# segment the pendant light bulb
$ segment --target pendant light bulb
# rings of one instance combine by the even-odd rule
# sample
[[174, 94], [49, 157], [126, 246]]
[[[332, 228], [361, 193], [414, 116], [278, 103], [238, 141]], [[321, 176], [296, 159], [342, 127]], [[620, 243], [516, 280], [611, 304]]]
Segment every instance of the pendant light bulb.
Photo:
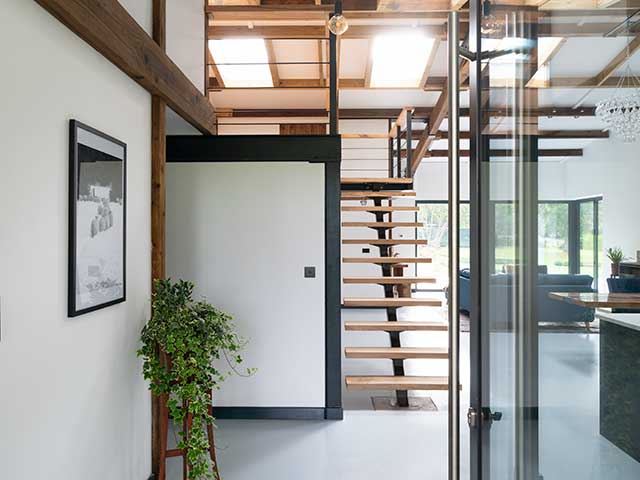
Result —
[[346, 18], [341, 14], [334, 14], [328, 22], [328, 28], [331, 33], [337, 36], [344, 34], [348, 30], [349, 26]]

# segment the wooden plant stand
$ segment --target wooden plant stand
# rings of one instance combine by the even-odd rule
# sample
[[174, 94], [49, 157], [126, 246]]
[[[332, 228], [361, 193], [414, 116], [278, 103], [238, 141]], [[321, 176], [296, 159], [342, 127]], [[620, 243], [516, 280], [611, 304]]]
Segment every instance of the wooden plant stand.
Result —
[[[189, 466], [186, 456], [186, 452], [181, 449], [167, 449], [168, 437], [169, 411], [167, 406], [168, 394], [163, 394], [160, 398], [160, 434], [161, 438], [160, 453], [160, 463], [158, 475], [158, 480], [166, 480], [166, 462], [167, 458], [176, 457], [182, 457], [183, 469], [183, 480], [188, 480]], [[220, 476], [215, 451], [215, 446], [213, 430], [213, 424], [207, 424], [207, 434], [209, 442], [209, 451], [216, 479], [219, 480]], [[183, 421], [183, 431], [186, 432], [187, 439], [192, 426], [192, 416], [188, 415]], [[209, 402], [208, 413], [212, 416], [212, 392], [209, 392]], [[189, 405], [185, 402], [182, 407], [186, 410]]]

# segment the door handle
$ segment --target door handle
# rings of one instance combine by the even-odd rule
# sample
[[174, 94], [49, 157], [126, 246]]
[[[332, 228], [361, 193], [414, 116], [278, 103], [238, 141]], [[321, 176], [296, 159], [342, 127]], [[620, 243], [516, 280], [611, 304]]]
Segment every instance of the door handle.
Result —
[[469, 408], [467, 414], [467, 421], [469, 428], [474, 429], [479, 426], [479, 420], [481, 420], [482, 424], [490, 427], [494, 421], [501, 421], [503, 416], [502, 412], [492, 412], [490, 408], [486, 407], [481, 409], [481, 413], [480, 416], [475, 408]]
[[483, 422], [489, 424], [489, 425], [495, 421], [501, 421], [501, 420], [503, 416], [502, 412], [496, 411], [497, 412], [492, 412], [491, 408], [486, 407], [482, 409], [482, 416]]

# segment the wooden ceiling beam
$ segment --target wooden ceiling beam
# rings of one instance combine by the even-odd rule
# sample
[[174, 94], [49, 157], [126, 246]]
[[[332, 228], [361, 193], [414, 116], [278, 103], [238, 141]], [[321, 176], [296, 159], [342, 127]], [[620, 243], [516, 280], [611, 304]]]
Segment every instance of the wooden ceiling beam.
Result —
[[[226, 109], [217, 111], [220, 118], [274, 118], [279, 117], [283, 118], [290, 117], [326, 117], [328, 112], [324, 109]], [[340, 109], [339, 113], [340, 119], [396, 119], [402, 109], [382, 109]], [[431, 108], [419, 107], [414, 110], [413, 118], [417, 120], [426, 120], [431, 112]]]
[[265, 44], [269, 66], [271, 76], [274, 87], [279, 87], [281, 82], [279, 74], [278, 68], [275, 52], [273, 45], [273, 40], [265, 40]]
[[[225, 23], [215, 24], [215, 14], [213, 24], [208, 26], [208, 38], [215, 39], [242, 37], [252, 37], [278, 39], [325, 39], [324, 26], [319, 21], [324, 21], [324, 17], [316, 19], [319, 24], [298, 25], [300, 24], [289, 24], [297, 19], [278, 18], [283, 24], [275, 25], [252, 25], [252, 29], [246, 24], [253, 20], [237, 20], [238, 24], [231, 24]], [[446, 25], [443, 19], [441, 24], [412, 26], [411, 24], [397, 25], [381, 22], [377, 24], [352, 24], [341, 38], [369, 38], [379, 34], [417, 31], [429, 37], [446, 40]], [[576, 23], [542, 23], [538, 24], [538, 36], [543, 37], [601, 37], [619, 24], [605, 23], [594, 22], [580, 25]], [[461, 29], [461, 39], [466, 33], [465, 29]]]
[[[593, 83], [598, 87], [603, 85], [622, 65], [626, 63], [627, 59], [633, 55], [640, 47], [640, 35], [636, 35], [631, 42], [610, 61], [593, 79]], [[637, 88], [637, 85], [633, 86]]]
[[448, 112], [448, 89], [445, 89], [441, 94], [429, 118], [427, 127], [419, 137], [418, 144], [412, 155], [411, 167], [412, 177], [415, 173], [421, 162], [435, 138], [435, 134], [439, 131], [441, 123], [445, 119]]
[[[552, 78], [541, 84], [540, 82], [532, 81], [527, 85], [531, 88], [546, 89], [561, 89], [565, 88], [570, 89], [575, 89], [579, 88], [586, 89], [609, 88], [616, 88], [623, 78], [610, 76], [607, 78], [601, 80], [595, 77], [560, 77]], [[637, 88], [637, 85], [621, 84], [619, 88]], [[431, 87], [436, 88], [436, 84]]]
[[427, 90], [427, 83], [435, 61], [437, 56], [437, 55], [441, 42], [436, 40], [431, 51], [427, 60], [423, 74], [419, 84], [423, 89]]
[[[583, 149], [538, 149], [538, 157], [579, 157], [583, 156]], [[507, 149], [492, 149], [490, 152], [490, 156], [495, 157], [509, 157], [514, 155], [514, 151]], [[449, 151], [447, 150], [432, 150], [428, 152], [427, 157], [437, 158], [444, 157], [448, 157]], [[460, 157], [470, 157], [470, 150], [460, 150]]]
[[460, 10], [463, 8], [468, 7], [468, 0], [450, 0], [450, 9], [455, 11], [456, 10]]
[[[208, 39], [238, 38], [248, 38], [246, 37], [273, 39], [326, 39], [324, 25], [254, 25], [252, 29], [245, 25], [215, 25], [208, 27]], [[352, 25], [340, 38], [350, 39], [359, 38], [368, 38], [378, 35], [389, 33], [405, 33], [409, 30], [413, 32], [419, 32], [427, 36], [443, 39], [446, 34], [445, 25], [422, 25], [418, 27], [390, 25]]]
[[403, 11], [412, 12], [446, 12], [451, 9], [452, 0], [378, 0], [377, 10], [385, 12]]
[[[294, 109], [218, 109], [218, 117], [223, 118], [252, 118], [295, 117], [326, 117], [327, 113], [325, 109]], [[401, 112], [402, 108], [379, 108], [350, 109], [340, 108], [340, 119], [390, 119], [395, 120]], [[540, 107], [529, 114], [541, 117], [590, 117], [595, 116], [595, 107], [583, 107], [579, 109], [574, 109], [570, 107]], [[416, 107], [412, 116], [415, 121], [424, 121], [430, 118], [434, 109], [430, 107]], [[506, 107], [502, 109], [493, 106], [488, 112], [492, 117], [503, 116], [508, 111]], [[469, 108], [461, 108], [460, 113], [461, 117], [469, 117]]]
[[[609, 131], [595, 130], [540, 130], [535, 133], [540, 139], [606, 139], [610, 137]], [[494, 133], [489, 136], [494, 139], [507, 138], [514, 134], [510, 131], [499, 133]], [[436, 135], [436, 140], [448, 140], [448, 131], [439, 131]], [[465, 140], [470, 140], [470, 132], [459, 132], [460, 139]], [[420, 136], [424, 130], [415, 130], [414, 128], [413, 133]], [[533, 132], [529, 132], [529, 134], [535, 134]]]
[[[333, 5], [311, 6], [294, 5], [287, 7], [266, 6], [262, 5], [250, 6], [241, 6], [217, 5], [207, 7], [206, 12], [212, 16], [212, 25], [218, 22], [233, 23], [252, 21], [258, 22], [269, 21], [276, 21], [280, 22], [305, 20], [310, 21], [324, 21], [333, 10]], [[426, 11], [422, 12], [400, 11], [358, 11], [348, 10], [343, 7], [343, 11], [350, 21], [365, 20], [369, 22], [379, 22], [384, 23], [390, 20], [397, 21], [401, 20], [414, 21], [425, 20], [445, 22], [449, 16], [445, 11]], [[468, 12], [460, 12], [460, 22], [468, 22]]]
[[36, 0], [36, 2], [151, 94], [161, 98], [172, 109], [202, 133], [209, 134], [216, 134], [216, 118], [215, 111], [211, 103], [173, 62], [163, 50], [143, 29], [117, 0], [101, 0], [98, 9], [95, 0]]
[[211, 87], [208, 89], [213, 90], [211, 89], [219, 90], [222, 88], [226, 88], [224, 81], [208, 46], [207, 44], [206, 48], [207, 60], [207, 67], [211, 68], [216, 80], [215, 84], [210, 77], [208, 84]]

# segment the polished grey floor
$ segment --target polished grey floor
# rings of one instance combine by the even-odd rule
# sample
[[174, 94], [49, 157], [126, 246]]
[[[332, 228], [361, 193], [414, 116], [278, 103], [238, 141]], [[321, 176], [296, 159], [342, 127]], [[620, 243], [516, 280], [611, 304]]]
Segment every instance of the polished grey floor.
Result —
[[[411, 479], [447, 480], [447, 395], [443, 392], [433, 394], [439, 412], [376, 412], [371, 409], [370, 393], [344, 392], [345, 420], [338, 422], [255, 421], [220, 421], [217, 436], [219, 461], [224, 480], [329, 480]], [[540, 470], [545, 480], [640, 480], [640, 465], [598, 434], [599, 393], [598, 388], [598, 336], [584, 333], [541, 333], [540, 338]], [[492, 480], [513, 480], [513, 421], [508, 405], [512, 389], [500, 387], [496, 384], [496, 407], [505, 413], [503, 420], [494, 424], [491, 435], [494, 446], [491, 456]], [[512, 368], [509, 364], [511, 340], [508, 335], [499, 332], [492, 341], [505, 361], [495, 365], [494, 382], [506, 382], [511, 378]], [[343, 368], [346, 374], [385, 373], [388, 366], [382, 361], [363, 363], [363, 360], [344, 361]], [[469, 385], [468, 334], [462, 334], [462, 340], [463, 415], [467, 408]], [[343, 338], [344, 345], [383, 345], [385, 340], [373, 334], [364, 337], [350, 333]], [[469, 478], [469, 430], [462, 424], [462, 478]], [[408, 369], [410, 374], [441, 374], [446, 365], [413, 363]], [[406, 337], [407, 344], [446, 345], [446, 334], [426, 334], [430, 338]], [[354, 310], [344, 313], [347, 318], [371, 319], [371, 312]], [[170, 478], [180, 478], [180, 460], [170, 460]], [[423, 317], [428, 314], [416, 308], [405, 315]]]

